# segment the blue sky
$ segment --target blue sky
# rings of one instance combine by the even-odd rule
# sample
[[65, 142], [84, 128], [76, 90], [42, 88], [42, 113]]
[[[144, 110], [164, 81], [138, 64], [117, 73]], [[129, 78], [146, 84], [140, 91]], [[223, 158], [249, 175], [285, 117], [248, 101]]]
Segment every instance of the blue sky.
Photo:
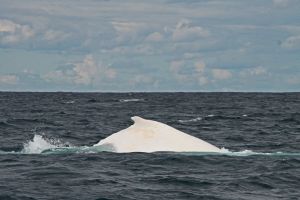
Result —
[[149, 1], [135, 0], [36, 0], [0, 0], [0, 90], [21, 91], [107, 91], [123, 92], [130, 91], [262, 91], [272, 92], [300, 91], [300, 0], [153, 0]]

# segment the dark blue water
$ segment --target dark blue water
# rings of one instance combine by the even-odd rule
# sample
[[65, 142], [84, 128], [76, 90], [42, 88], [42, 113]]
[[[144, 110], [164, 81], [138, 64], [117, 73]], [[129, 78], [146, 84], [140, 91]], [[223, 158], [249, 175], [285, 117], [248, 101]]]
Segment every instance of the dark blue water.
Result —
[[[119, 94], [109, 93], [13, 93], [1, 92], [0, 100], [0, 199], [252, 199], [300, 199], [300, 93], [267, 94], [263, 93], [126, 93]], [[124, 154], [94, 150], [89, 147], [106, 137], [133, 124], [129, 118], [135, 115], [162, 122], [209, 142], [221, 148], [224, 147], [230, 153], [220, 154], [159, 152], [155, 153], [130, 153]], [[56, 147], [47, 151], [48, 147]]]

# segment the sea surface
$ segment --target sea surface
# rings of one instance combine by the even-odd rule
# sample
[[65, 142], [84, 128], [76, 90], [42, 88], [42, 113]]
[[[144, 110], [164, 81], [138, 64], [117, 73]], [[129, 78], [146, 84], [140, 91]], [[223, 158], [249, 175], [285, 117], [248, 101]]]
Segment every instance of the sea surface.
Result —
[[[0, 199], [14, 200], [53, 199], [150, 199], [221, 199], [251, 200], [256, 199], [270, 200], [279, 199], [300, 199], [300, 93], [61, 93], [29, 93], [0, 92]], [[96, 149], [91, 147], [104, 138], [131, 125], [131, 116], [137, 116], [162, 122], [189, 134], [202, 139], [222, 149], [223, 153], [214, 154], [194, 152], [177, 153], [171, 152], [141, 153], [116, 153], [106, 149]]]

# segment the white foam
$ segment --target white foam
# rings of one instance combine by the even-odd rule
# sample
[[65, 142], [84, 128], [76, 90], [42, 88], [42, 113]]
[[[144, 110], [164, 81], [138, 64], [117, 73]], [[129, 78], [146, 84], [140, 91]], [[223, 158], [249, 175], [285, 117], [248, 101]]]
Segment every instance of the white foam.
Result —
[[131, 99], [121, 99], [118, 101], [123, 102], [133, 102], [144, 101], [144, 99], [133, 98]]
[[165, 124], [155, 121], [151, 120], [147, 120], [140, 117], [132, 117], [134, 124], [128, 128], [120, 131], [100, 141], [96, 146], [107, 144], [112, 145], [116, 151], [121, 153], [132, 152], [155, 152], [160, 151], [183, 152], [220, 152], [219, 148], [193, 136], [187, 134], [169, 126]]
[[41, 153], [46, 150], [51, 149], [58, 148], [62, 147], [69, 146], [68, 144], [63, 144], [60, 140], [56, 140], [52, 139], [52, 140], [44, 138], [43, 136], [39, 135], [34, 135], [33, 139], [24, 144], [21, 153], [30, 154], [37, 154]]
[[203, 119], [201, 117], [197, 117], [195, 118], [184, 120], [178, 120], [178, 122], [182, 123], [195, 122], [200, 121]]
[[75, 102], [75, 100], [69, 100], [71, 101], [67, 101], [64, 103], [69, 104], [74, 104]]
[[220, 153], [223, 154], [231, 156], [244, 156], [259, 155], [263, 155], [280, 154], [281, 152], [272, 153], [260, 152], [255, 152], [251, 150], [246, 149], [241, 151], [236, 151], [238, 152], [231, 151], [225, 148], [221, 148], [221, 149]]

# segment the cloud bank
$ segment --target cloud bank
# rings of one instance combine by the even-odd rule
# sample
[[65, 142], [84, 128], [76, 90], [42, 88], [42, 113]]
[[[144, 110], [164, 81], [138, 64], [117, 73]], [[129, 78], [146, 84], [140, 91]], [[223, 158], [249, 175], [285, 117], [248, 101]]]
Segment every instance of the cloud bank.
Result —
[[47, 1], [18, 1], [2, 0], [0, 10], [0, 90], [51, 90], [94, 91], [258, 91], [300, 91], [300, 68], [299, 64], [300, 36], [299, 16], [300, 2], [295, 0], [255, 0], [250, 2], [229, 0], [225, 1], [214, 0], [208, 1], [123, 1], [119, 0], [103, 1], [88, 0], [84, 1], [59, 0]]

